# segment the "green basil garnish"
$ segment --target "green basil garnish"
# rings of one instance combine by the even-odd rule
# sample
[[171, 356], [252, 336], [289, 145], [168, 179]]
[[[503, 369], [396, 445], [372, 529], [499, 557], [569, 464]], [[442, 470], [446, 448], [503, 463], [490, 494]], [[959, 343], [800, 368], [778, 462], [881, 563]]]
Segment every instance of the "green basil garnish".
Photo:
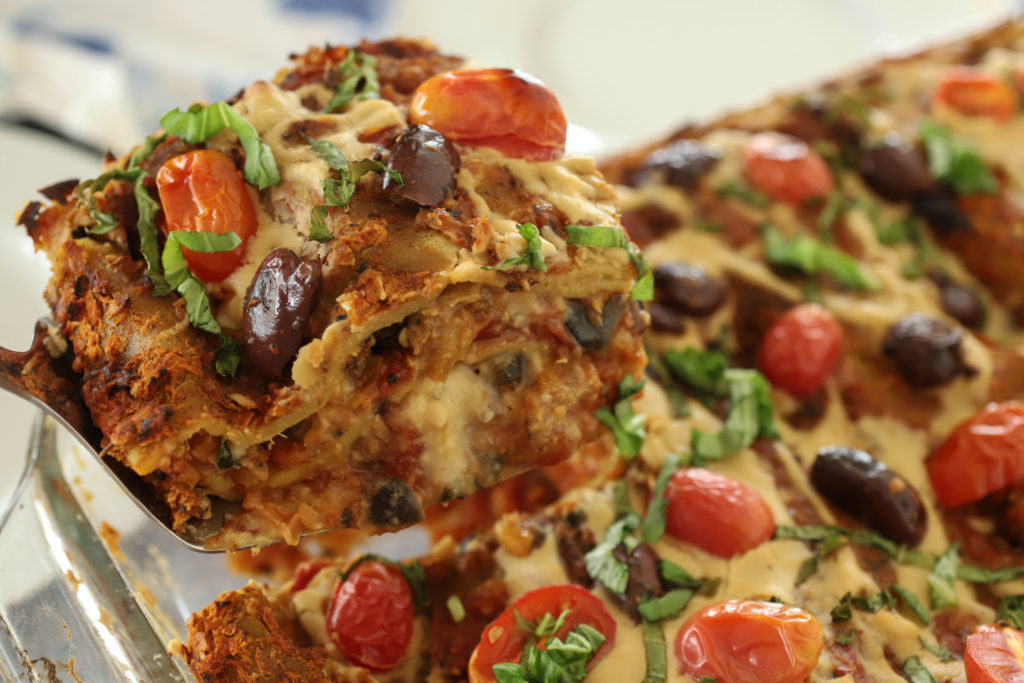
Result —
[[547, 267], [542, 250], [542, 241], [538, 230], [533, 223], [523, 223], [516, 226], [517, 230], [526, 243], [526, 248], [521, 256], [508, 258], [502, 263], [496, 266], [483, 266], [483, 269], [496, 269], [500, 270], [519, 265], [525, 265], [540, 271], [546, 271]]
[[636, 245], [630, 242], [622, 229], [609, 226], [586, 226], [570, 224], [566, 225], [567, 239], [569, 244], [599, 248], [620, 248], [625, 249], [636, 272], [637, 279], [631, 291], [632, 297], [637, 300], [648, 300], [653, 299], [654, 290], [653, 273], [650, 264]]
[[379, 97], [380, 93], [379, 78], [376, 70], [377, 58], [354, 49], [350, 49], [344, 60], [338, 64], [337, 71], [338, 83], [332, 96], [323, 110], [328, 113], [333, 112], [345, 106], [357, 96], [361, 100]]

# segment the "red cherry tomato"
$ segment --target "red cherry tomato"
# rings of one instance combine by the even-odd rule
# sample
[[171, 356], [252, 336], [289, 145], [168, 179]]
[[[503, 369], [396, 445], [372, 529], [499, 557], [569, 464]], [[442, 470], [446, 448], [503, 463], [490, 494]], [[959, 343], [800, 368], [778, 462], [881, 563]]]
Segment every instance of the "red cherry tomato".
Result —
[[945, 507], [955, 507], [978, 500], [1024, 478], [1024, 403], [1012, 401], [991, 403], [956, 428], [931, 455], [926, 462], [927, 471], [939, 502]]
[[807, 397], [821, 387], [840, 359], [842, 347], [842, 328], [832, 313], [816, 304], [801, 304], [786, 311], [769, 329], [761, 341], [758, 356], [758, 366], [772, 384], [781, 388], [797, 398]]
[[411, 640], [413, 628], [413, 610], [411, 589], [398, 567], [371, 560], [367, 560], [358, 565], [344, 581], [338, 581], [327, 609], [327, 631], [332, 640], [349, 661], [373, 671], [385, 671], [391, 669], [401, 661]]
[[333, 564], [331, 561], [323, 559], [316, 559], [312, 560], [307, 560], [299, 564], [295, 569], [293, 582], [289, 592], [293, 593], [302, 590], [307, 587], [311, 580], [318, 574], [320, 570], [329, 565]]
[[979, 69], [967, 67], [956, 67], [947, 71], [938, 85], [935, 94], [935, 100], [968, 116], [988, 117], [1001, 121], [1007, 121], [1016, 113], [1018, 106], [1017, 96], [1010, 84], [995, 76]]
[[[598, 630], [606, 639], [588, 663], [590, 668], [613, 647], [616, 633], [616, 623], [602, 601], [585, 589], [577, 585], [569, 584], [544, 587], [525, 593], [484, 629], [479, 643], [472, 653], [469, 664], [469, 680], [473, 683], [490, 683], [496, 680], [493, 671], [493, 665], [504, 662], [518, 662], [528, 635], [518, 627], [515, 615], [516, 609], [525, 620], [535, 621], [549, 613], [556, 617], [565, 610], [569, 610], [565, 623], [553, 636], [563, 639], [577, 626], [584, 623]], [[536, 646], [543, 649], [546, 639], [541, 639]]]
[[738, 481], [702, 468], [690, 468], [677, 471], [670, 479], [666, 492], [668, 503], [666, 514], [666, 532], [674, 538], [694, 545], [716, 556], [729, 557], [749, 551], [771, 538], [775, 530], [775, 522], [770, 508], [762, 496], [754, 489]]
[[811, 199], [825, 197], [836, 187], [831, 171], [824, 159], [804, 142], [790, 135], [774, 132], [764, 132], [754, 135], [747, 143], [744, 150], [746, 177], [754, 187], [766, 193], [773, 199], [794, 204], [802, 204]]
[[211, 253], [199, 253], [183, 247], [182, 251], [192, 273], [202, 282], [218, 282], [229, 276], [242, 262], [250, 240], [257, 230], [258, 221], [252, 197], [241, 173], [226, 155], [216, 150], [204, 149], [186, 153], [170, 159], [160, 169], [156, 178], [157, 187], [165, 218], [167, 231], [179, 230], [215, 233], [236, 233], [243, 243], [229, 252]]
[[981, 625], [967, 639], [964, 655], [964, 663], [968, 683], [1024, 683], [1024, 632], [1013, 628], [990, 625]]
[[564, 152], [567, 123], [559, 102], [548, 87], [530, 75], [510, 69], [485, 69], [441, 73], [423, 82], [414, 92], [410, 108], [410, 121], [434, 128], [450, 139], [463, 145], [492, 147], [507, 156], [534, 160], [549, 160], [559, 158]]
[[775, 603], [735, 600], [711, 605], [694, 615], [682, 626], [675, 640], [675, 650], [683, 671], [695, 680], [705, 675], [725, 683], [801, 683], [815, 667], [823, 648], [823, 630], [817, 620], [809, 613], [799, 608]]

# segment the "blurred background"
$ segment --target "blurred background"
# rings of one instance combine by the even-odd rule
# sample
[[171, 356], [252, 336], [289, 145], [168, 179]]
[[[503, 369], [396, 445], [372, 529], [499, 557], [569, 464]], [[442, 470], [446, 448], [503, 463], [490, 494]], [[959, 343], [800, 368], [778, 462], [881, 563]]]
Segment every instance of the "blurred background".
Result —
[[[603, 154], [664, 134], [682, 123], [752, 103], [772, 93], [804, 85], [881, 56], [903, 52], [990, 25], [1021, 9], [1024, 0], [654, 0], [518, 0], [514, 3], [474, 0], [250, 0], [246, 2], [113, 0], [0, 0], [0, 293], [0, 344], [20, 350], [28, 346], [34, 319], [47, 312], [40, 294], [47, 278], [47, 261], [36, 255], [13, 217], [38, 188], [62, 179], [95, 176], [102, 151], [125, 152], [155, 128], [163, 112], [199, 99], [221, 101], [255, 78], [266, 78], [284, 65], [288, 55], [313, 45], [398, 35], [430, 37], [446, 51], [473, 57], [482, 65], [516, 67], [532, 73], [552, 86], [573, 125], [569, 142], [571, 152]], [[7, 452], [0, 453], [0, 511], [17, 479], [33, 409], [3, 394], [0, 398], [0, 428]]]

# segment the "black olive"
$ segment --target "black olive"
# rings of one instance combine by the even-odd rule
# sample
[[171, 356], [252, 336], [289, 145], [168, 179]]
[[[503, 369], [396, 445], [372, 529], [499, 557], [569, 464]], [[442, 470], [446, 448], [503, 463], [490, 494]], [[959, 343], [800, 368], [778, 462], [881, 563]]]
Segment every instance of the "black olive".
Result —
[[907, 383], [916, 388], [925, 388], [938, 386], [948, 383], [966, 371], [961, 355], [962, 332], [924, 313], [912, 313], [903, 317], [890, 328], [883, 342], [883, 353], [894, 361], [898, 370]]
[[634, 184], [640, 182], [653, 171], [664, 172], [664, 183], [686, 190], [693, 189], [701, 176], [710, 170], [721, 157], [721, 153], [704, 145], [696, 140], [682, 139], [655, 150], [645, 159], [642, 167], [631, 180]]
[[955, 195], [949, 190], [938, 190], [916, 195], [912, 198], [912, 206], [914, 213], [925, 219], [939, 235], [946, 235], [952, 232], [968, 229], [970, 225], [969, 219], [962, 213], [957, 205]]
[[656, 302], [654, 302], [648, 305], [647, 309], [651, 322], [651, 326], [654, 331], [676, 334], [682, 333], [685, 328], [682, 318], [678, 312], [669, 306]]
[[577, 300], [569, 300], [567, 309], [565, 324], [583, 349], [594, 351], [604, 349], [610, 341], [615, 329], [625, 310], [627, 304], [622, 298], [614, 297], [605, 301], [599, 320], [583, 301]]
[[369, 502], [370, 522], [379, 527], [402, 527], [421, 521], [424, 515], [421, 505], [413, 492], [403, 480], [396, 478], [385, 483], [371, 498]]
[[941, 304], [944, 312], [968, 328], [977, 329], [983, 327], [986, 317], [986, 308], [980, 294], [974, 289], [966, 285], [952, 281], [949, 277], [939, 273], [931, 273], [929, 276], [939, 289]]
[[520, 354], [515, 354], [510, 360], [499, 368], [497, 374], [500, 381], [507, 385], [516, 385], [523, 381], [526, 367], [526, 362], [524, 356]]
[[414, 124], [405, 129], [397, 140], [387, 163], [389, 169], [400, 172], [403, 181], [400, 185], [387, 174], [383, 174], [383, 186], [394, 194], [422, 206], [435, 206], [444, 200], [445, 196], [454, 186], [454, 178], [461, 162], [459, 155], [454, 146], [443, 134], [423, 124]]
[[260, 265], [252, 282], [246, 292], [243, 308], [243, 341], [247, 356], [260, 374], [270, 379], [281, 378], [286, 365], [292, 360], [305, 334], [308, 321], [315, 304], [322, 282], [320, 262], [303, 260], [285, 247], [271, 251]]
[[557, 548], [563, 567], [570, 582], [589, 588], [593, 585], [593, 580], [587, 572], [585, 557], [588, 552], [594, 548], [596, 544], [591, 529], [580, 522], [568, 516], [564, 518], [559, 518], [555, 524], [555, 532], [557, 540]]
[[703, 269], [698, 266], [682, 263], [665, 263], [656, 267], [653, 272], [655, 287], [655, 302], [667, 306], [684, 315], [701, 318], [709, 315], [719, 308], [725, 299], [724, 288]]
[[913, 146], [897, 135], [891, 135], [886, 137], [883, 143], [864, 152], [860, 157], [859, 170], [867, 185], [879, 195], [889, 200], [896, 201], [906, 200], [917, 194], [933, 191], [936, 187], [923, 155]]
[[664, 591], [658, 569], [658, 557], [649, 544], [641, 543], [631, 551], [627, 553], [625, 546], [620, 545], [613, 552], [616, 558], [627, 564], [629, 573], [627, 588], [624, 594], [618, 595], [609, 592], [609, 596], [638, 624], [641, 620], [637, 605], [642, 602], [654, 597], [660, 597]]
[[820, 449], [811, 470], [810, 479], [817, 491], [830, 502], [888, 538], [901, 544], [916, 545], [922, 540], [927, 528], [927, 514], [919, 494], [907, 480], [864, 451], [844, 446], [831, 446]]

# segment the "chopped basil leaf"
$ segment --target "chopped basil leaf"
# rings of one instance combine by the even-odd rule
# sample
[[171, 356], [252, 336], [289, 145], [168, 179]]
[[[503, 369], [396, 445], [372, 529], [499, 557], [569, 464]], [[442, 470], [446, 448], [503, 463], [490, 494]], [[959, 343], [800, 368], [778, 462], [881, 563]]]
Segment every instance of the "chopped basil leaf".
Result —
[[413, 596], [413, 608], [417, 611], [431, 603], [427, 593], [425, 572], [421, 563], [417, 560], [409, 563], [399, 563], [398, 566], [409, 585]]
[[959, 543], [955, 543], [938, 558], [932, 571], [927, 578], [930, 597], [930, 604], [933, 609], [956, 606], [958, 602], [954, 581], [956, 579], [959, 562]]
[[612, 494], [617, 519], [628, 514], [636, 514], [630, 503], [628, 485], [626, 481], [619, 479], [612, 484]]
[[720, 223], [714, 221], [702, 220], [695, 224], [695, 229], [702, 232], [717, 233], [722, 232], [724, 228]]
[[503, 269], [518, 265], [525, 265], [540, 271], [546, 271], [547, 269], [542, 250], [542, 241], [537, 227], [531, 223], [523, 223], [516, 226], [526, 245], [524, 252], [521, 256], [508, 258], [502, 263], [496, 266], [484, 266], [483, 269]]
[[659, 559], [657, 565], [660, 576], [666, 582], [677, 587], [686, 588], [690, 588], [696, 590], [702, 588], [704, 582], [694, 577], [684, 569], [678, 565], [668, 560], [663, 559]]
[[847, 254], [835, 248], [823, 244], [806, 235], [802, 235], [789, 239], [773, 226], [767, 223], [762, 230], [766, 260], [773, 265], [791, 267], [807, 274], [822, 273], [828, 274], [840, 285], [856, 291], [861, 291], [878, 288], [878, 284], [870, 274], [862, 270], [856, 260]]
[[149, 157], [158, 145], [162, 143], [168, 135], [165, 133], [160, 135], [148, 136], [141, 146], [134, 150], [129, 160], [128, 169], [132, 169], [138, 167], [140, 163]]
[[642, 528], [642, 539], [648, 543], [654, 543], [661, 539], [666, 527], [666, 519], [665, 514], [668, 504], [665, 494], [670, 478], [679, 469], [681, 462], [681, 457], [677, 455], [669, 455], [664, 460], [657, 476], [650, 504]]
[[721, 197], [734, 197], [752, 206], [759, 207], [766, 207], [771, 205], [771, 199], [765, 194], [755, 189], [730, 181], [717, 188], [716, 194]]
[[653, 274], [650, 264], [646, 259], [638, 247], [629, 240], [622, 229], [609, 226], [586, 226], [570, 224], [566, 226], [568, 244], [600, 248], [621, 248], [625, 249], [636, 272], [637, 280], [631, 291], [632, 297], [637, 300], [649, 300], [653, 298], [654, 289]]
[[570, 611], [567, 609], [561, 612], [557, 618], [551, 613], [545, 613], [532, 627], [531, 632], [539, 638], [548, 637], [553, 635], [563, 627]]
[[572, 630], [563, 641], [553, 637], [544, 644], [544, 649], [530, 647], [522, 663], [501, 663], [494, 665], [492, 670], [498, 683], [510, 682], [545, 683], [579, 683], [586, 675], [586, 665], [606, 639], [600, 632], [587, 624], [582, 623]]
[[703, 461], [721, 459], [729, 456], [750, 445], [758, 437], [773, 439], [778, 436], [773, 417], [774, 408], [771, 400], [767, 380], [756, 370], [729, 368], [723, 374], [730, 396], [730, 410], [722, 430], [713, 435], [696, 430], [692, 431], [691, 446], [694, 463], [700, 465]]
[[637, 544], [636, 539], [630, 533], [640, 526], [640, 518], [634, 513], [630, 513], [615, 522], [606, 530], [602, 542], [585, 555], [585, 564], [588, 575], [613, 593], [623, 595], [628, 584], [628, 565], [614, 556], [614, 549], [624, 542], [629, 550]]
[[325, 204], [332, 206], [346, 207], [354, 194], [358, 181], [365, 175], [372, 172], [387, 172], [399, 185], [403, 184], [402, 176], [399, 172], [387, 168], [382, 162], [370, 159], [361, 159], [350, 162], [338, 171], [339, 178], [329, 178], [321, 180]]
[[884, 589], [878, 593], [867, 596], [856, 596], [852, 597], [851, 602], [853, 606], [860, 610], [874, 613], [884, 608], [893, 609], [896, 605], [895, 598]]
[[333, 143], [327, 140], [315, 140], [305, 136], [310, 145], [311, 150], [319, 156], [319, 158], [326, 162], [329, 168], [333, 170], [340, 171], [347, 170], [349, 161], [346, 154]]
[[998, 184], [984, 161], [973, 146], [967, 141], [952, 134], [936, 122], [924, 120], [919, 129], [925, 148], [931, 173], [938, 179], [947, 183], [960, 195], [979, 194], [990, 194], [998, 192]]
[[856, 629], [852, 628], [849, 628], [838, 631], [835, 636], [835, 642], [840, 645], [845, 646], [849, 646], [855, 638], [856, 634]]
[[185, 113], [176, 108], [163, 116], [161, 122], [167, 134], [178, 136], [190, 143], [200, 143], [228, 127], [236, 133], [245, 153], [245, 162], [243, 172], [246, 181], [261, 190], [280, 182], [280, 175], [271, 148], [261, 140], [254, 127], [224, 101], [209, 106], [193, 105]]
[[184, 231], [171, 231], [168, 235], [161, 259], [166, 285], [180, 294], [185, 302], [187, 317], [192, 327], [221, 336], [221, 344], [215, 355], [215, 367], [218, 373], [225, 376], [231, 376], [237, 368], [240, 353], [236, 342], [224, 334], [211, 309], [209, 298], [204, 285], [192, 275], [182, 251], [182, 246], [201, 253], [218, 253], [230, 251], [242, 243], [240, 239], [234, 232], [222, 234]]
[[338, 83], [331, 98], [323, 110], [329, 113], [347, 105], [358, 94], [360, 100], [380, 97], [380, 88], [378, 76], [376, 69], [377, 58], [351, 48], [343, 61], [339, 63], [337, 69]]
[[[901, 547], [877, 533], [866, 529], [856, 529], [852, 530], [830, 525], [805, 525], [801, 526], [779, 525], [776, 529], [775, 538], [783, 538], [799, 540], [807, 542], [818, 542], [823, 541], [832, 534], [838, 534], [846, 537], [853, 543], [873, 547], [881, 551], [891, 558], [899, 559], [902, 553]], [[930, 567], [931, 563], [925, 565]]]
[[847, 621], [852, 618], [852, 594], [847, 591], [833, 607], [830, 613], [831, 617], [833, 623], [837, 623]]
[[728, 365], [728, 359], [723, 353], [714, 350], [702, 351], [693, 347], [686, 347], [682, 351], [674, 350], [667, 351], [664, 355], [665, 362], [674, 376], [690, 387], [703, 395], [715, 397], [726, 394], [728, 390], [724, 375]]
[[446, 606], [452, 619], [456, 623], [460, 623], [465, 619], [466, 615], [464, 606], [460, 598], [457, 594], [453, 594], [446, 600]]
[[1000, 602], [997, 611], [997, 618], [1001, 621], [1005, 622], [1017, 629], [1024, 629], [1024, 594], [1018, 594], [1003, 597]]
[[801, 564], [796, 581], [796, 585], [800, 585], [816, 572], [821, 560], [845, 545], [845, 542], [840, 534], [829, 534], [823, 539], [815, 553]]
[[891, 221], [883, 223], [879, 221], [874, 223], [876, 237], [882, 245], [889, 246], [913, 241], [917, 225], [910, 221]]
[[914, 593], [905, 587], [896, 584], [891, 586], [889, 590], [902, 600], [920, 620], [925, 625], [930, 624], [930, 614], [928, 610]]
[[718, 683], [720, 678], [702, 675], [697, 683]]
[[663, 629], [660, 624], [644, 621], [642, 625], [642, 630], [646, 661], [646, 675], [641, 683], [664, 683], [667, 678], [667, 652]]
[[619, 387], [619, 398], [611, 411], [606, 406], [594, 412], [594, 416], [612, 431], [620, 454], [628, 461], [633, 459], [639, 454], [646, 436], [645, 424], [646, 416], [634, 412], [630, 397], [639, 392], [643, 387], [646, 380], [636, 382], [628, 375], [621, 380]]
[[919, 641], [923, 647], [941, 661], [950, 661], [954, 657], [951, 651], [947, 648], [937, 643], [936, 644], [932, 644], [925, 640], [923, 636], [919, 636]]
[[957, 578], [973, 583], [990, 583], [1005, 582], [1014, 580], [1024, 576], [1024, 566], [1009, 566], [991, 570], [973, 566], [965, 565], [957, 568]]
[[923, 665], [918, 657], [915, 655], [910, 657], [904, 662], [903, 671], [908, 677], [911, 683], [936, 683], [935, 679], [927, 668]]
[[323, 243], [334, 239], [326, 225], [326, 221], [329, 207], [325, 205], [317, 205], [312, 208], [310, 216], [310, 220], [309, 239]]
[[640, 615], [645, 621], [659, 621], [675, 617], [683, 611], [693, 597], [694, 593], [692, 589], [681, 588], [668, 591], [662, 596], [638, 603], [637, 608]]

